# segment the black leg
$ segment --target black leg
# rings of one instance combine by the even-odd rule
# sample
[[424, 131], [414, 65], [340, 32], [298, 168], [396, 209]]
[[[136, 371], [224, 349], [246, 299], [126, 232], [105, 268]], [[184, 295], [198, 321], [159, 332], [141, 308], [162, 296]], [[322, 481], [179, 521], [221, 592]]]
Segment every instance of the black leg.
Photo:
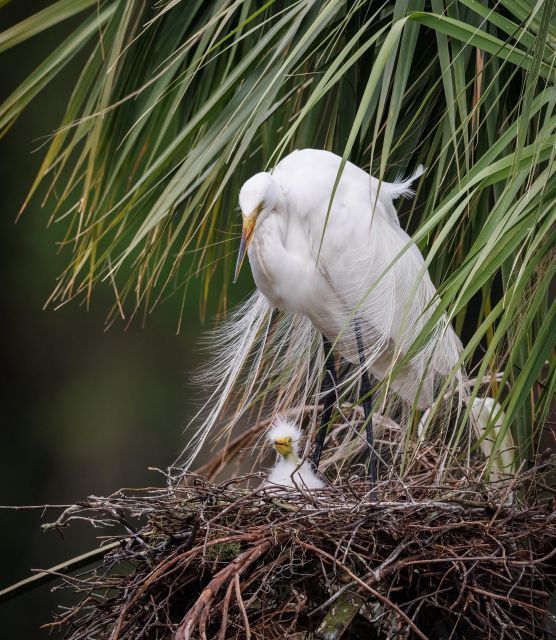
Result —
[[332, 346], [329, 340], [323, 334], [322, 338], [325, 356], [325, 371], [321, 387], [323, 394], [323, 398], [324, 406], [319, 429], [317, 433], [317, 437], [312, 460], [313, 467], [317, 470], [323, 450], [327, 431], [327, 427], [331, 417], [333, 408], [336, 398], [335, 385], [336, 387], [336, 374]]
[[377, 459], [376, 452], [374, 448], [374, 439], [372, 417], [372, 403], [371, 384], [365, 362], [365, 356], [359, 323], [355, 320], [355, 329], [356, 339], [360, 363], [362, 370], [361, 392], [362, 402], [364, 412], [367, 443], [370, 451], [369, 460], [368, 475], [371, 486], [371, 494], [375, 498], [377, 478]]

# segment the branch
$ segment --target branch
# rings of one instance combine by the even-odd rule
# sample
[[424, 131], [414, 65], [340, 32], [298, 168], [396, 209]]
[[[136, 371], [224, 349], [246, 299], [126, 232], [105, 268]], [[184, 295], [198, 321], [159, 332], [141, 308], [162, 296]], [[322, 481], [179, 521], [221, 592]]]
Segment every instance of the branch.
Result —
[[107, 553], [120, 545], [120, 541], [116, 541], [92, 550], [50, 568], [30, 577], [11, 585], [0, 591], [0, 603], [4, 602], [33, 589], [53, 581], [59, 578], [60, 574], [65, 575], [91, 564], [100, 559]]

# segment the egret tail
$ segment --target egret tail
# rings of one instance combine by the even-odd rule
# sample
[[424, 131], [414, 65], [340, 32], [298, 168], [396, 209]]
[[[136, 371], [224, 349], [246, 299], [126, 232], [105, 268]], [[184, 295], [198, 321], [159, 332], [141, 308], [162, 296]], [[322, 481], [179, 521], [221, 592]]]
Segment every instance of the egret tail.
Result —
[[402, 179], [400, 175], [394, 182], [390, 183], [383, 182], [380, 188], [385, 190], [393, 200], [402, 197], [410, 198], [414, 196], [415, 192], [412, 187], [414, 181], [418, 179], [426, 170], [423, 165], [419, 165], [415, 171], [407, 179]]
[[503, 410], [499, 403], [492, 397], [474, 399], [471, 408], [472, 420], [480, 447], [485, 457], [489, 462], [490, 471], [489, 476], [489, 481], [496, 481], [511, 478], [515, 472], [516, 451], [510, 430], [503, 431], [503, 426], [505, 415]]

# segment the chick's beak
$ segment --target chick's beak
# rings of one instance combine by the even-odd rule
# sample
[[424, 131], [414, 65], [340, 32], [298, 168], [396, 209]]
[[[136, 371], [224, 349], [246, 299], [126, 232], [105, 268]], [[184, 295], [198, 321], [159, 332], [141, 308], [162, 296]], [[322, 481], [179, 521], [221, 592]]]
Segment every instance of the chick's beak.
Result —
[[248, 216], [243, 216], [243, 221], [242, 236], [238, 255], [236, 265], [233, 283], [237, 281], [243, 262], [254, 233], [257, 215], [258, 215], [257, 209]]
[[280, 455], [284, 456], [288, 455], [291, 451], [291, 446], [290, 442], [284, 439], [276, 439], [274, 443], [275, 448]]

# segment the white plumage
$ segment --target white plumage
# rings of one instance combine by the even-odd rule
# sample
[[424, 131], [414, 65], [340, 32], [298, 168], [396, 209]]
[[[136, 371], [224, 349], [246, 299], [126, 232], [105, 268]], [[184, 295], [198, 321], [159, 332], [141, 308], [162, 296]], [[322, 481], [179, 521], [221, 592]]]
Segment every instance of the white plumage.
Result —
[[[442, 384], [445, 392], [457, 386], [458, 409], [468, 401], [468, 381], [458, 362], [463, 348], [447, 318], [442, 314], [433, 325], [430, 321], [439, 301], [421, 252], [399, 223], [393, 200], [412, 195], [411, 184], [424, 171], [421, 167], [408, 179], [382, 183], [348, 161], [344, 166], [334, 195], [333, 191], [341, 166], [341, 157], [327, 151], [306, 149], [289, 154], [270, 172], [257, 173], [242, 186], [239, 198], [243, 221], [243, 232], [236, 272], [236, 279], [246, 252], [258, 290], [236, 310], [209, 341], [217, 354], [201, 379], [213, 388], [205, 407], [208, 411], [196, 432], [188, 461], [193, 460], [207, 437], [219, 423], [227, 434], [252, 407], [255, 398], [263, 398], [269, 415], [298, 408], [300, 419], [306, 406], [314, 403], [320, 388], [324, 363], [320, 332], [329, 339], [334, 350], [353, 365], [349, 376], [340, 381], [339, 396], [352, 399], [363, 373], [355, 338], [356, 325], [363, 343], [364, 366], [382, 385], [381, 411], [393, 392], [407, 408], [430, 409]], [[481, 437], [485, 420], [484, 407], [471, 406], [470, 417], [476, 433]], [[414, 341], [428, 327], [427, 338], [415, 349]], [[449, 404], [443, 398], [428, 415], [430, 420], [437, 408]], [[223, 413], [231, 406], [232, 410], [223, 422]], [[276, 308], [283, 312], [272, 318]]]
[[477, 434], [480, 439], [480, 445], [485, 457], [489, 458], [495, 446], [497, 438], [501, 437], [502, 442], [498, 448], [498, 452], [493, 461], [493, 465], [490, 474], [491, 479], [496, 480], [511, 477], [515, 471], [516, 452], [512, 438], [507, 434], [500, 434], [505, 417], [505, 414], [495, 399], [488, 397], [486, 398], [475, 398], [472, 405], [476, 422]]
[[[304, 314], [334, 345], [335, 349], [348, 361], [358, 365], [359, 359], [355, 341], [354, 320], [359, 321], [367, 365], [375, 378], [382, 380], [389, 376], [398, 362], [403, 358], [437, 306], [436, 292], [419, 249], [400, 226], [393, 201], [396, 197], [412, 195], [411, 184], [423, 171], [421, 167], [408, 179], [393, 183], [380, 182], [350, 162], [346, 163], [330, 206], [333, 188], [340, 168], [341, 157], [327, 151], [306, 149], [294, 152], [282, 160], [271, 173], [257, 173], [242, 186], [239, 198], [245, 226], [252, 224], [251, 238], [247, 238], [249, 260], [256, 285], [271, 305], [283, 311]], [[430, 340], [390, 381], [390, 386], [400, 397], [422, 409], [431, 405], [436, 387], [458, 361], [461, 344], [449, 323], [443, 318], [434, 328]], [[325, 232], [325, 221], [330, 207], [330, 213]]]
[[[308, 460], [302, 462], [299, 456], [299, 443], [302, 433], [294, 423], [284, 418], [277, 418], [268, 433], [268, 440], [277, 448], [278, 456], [274, 467], [270, 470], [264, 486], [281, 486], [297, 488], [301, 490], [308, 489], [316, 489], [324, 487], [324, 483], [315, 475]], [[289, 444], [289, 451], [287, 444], [282, 445], [284, 449], [282, 454], [276, 444], [281, 442]]]

